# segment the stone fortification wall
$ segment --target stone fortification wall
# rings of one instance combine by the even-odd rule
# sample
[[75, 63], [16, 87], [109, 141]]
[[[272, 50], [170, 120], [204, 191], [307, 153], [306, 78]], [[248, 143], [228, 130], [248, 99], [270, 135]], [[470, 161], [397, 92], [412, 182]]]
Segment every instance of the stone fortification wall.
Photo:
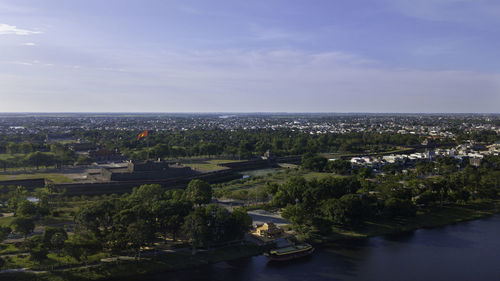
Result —
[[242, 177], [230, 170], [222, 170], [213, 172], [189, 176], [190, 177], [182, 177], [167, 179], [145, 180], [103, 182], [97, 183], [78, 183], [56, 184], [55, 188], [59, 190], [64, 190], [66, 196], [78, 196], [85, 195], [89, 196], [107, 194], [122, 194], [131, 192], [134, 187], [147, 184], [159, 184], [166, 189], [185, 188], [192, 179], [200, 179], [212, 183], [217, 183], [231, 180]]
[[12, 186], [22, 186], [26, 188], [27, 190], [32, 191], [36, 188], [40, 188], [45, 186], [45, 179], [43, 178], [38, 178], [34, 179], [30, 179], [14, 180], [10, 180], [0, 181], [0, 186], [5, 186], [3, 187]]

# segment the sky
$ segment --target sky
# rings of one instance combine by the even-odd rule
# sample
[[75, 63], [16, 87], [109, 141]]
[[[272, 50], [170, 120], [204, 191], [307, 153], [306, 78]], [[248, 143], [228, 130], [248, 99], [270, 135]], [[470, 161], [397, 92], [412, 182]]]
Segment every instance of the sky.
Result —
[[500, 113], [500, 0], [490, 0], [225, 0], [79, 0], [0, 0], [0, 112], [423, 112], [457, 112]]

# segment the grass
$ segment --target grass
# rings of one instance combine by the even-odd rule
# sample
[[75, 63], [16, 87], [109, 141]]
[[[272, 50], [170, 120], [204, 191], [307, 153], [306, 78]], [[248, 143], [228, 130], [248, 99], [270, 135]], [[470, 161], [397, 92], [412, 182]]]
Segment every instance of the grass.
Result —
[[10, 226], [11, 222], [13, 221], [15, 217], [11, 216], [9, 217], [0, 217], [0, 226]]
[[183, 165], [199, 171], [206, 172], [222, 170], [226, 169], [225, 167], [221, 166], [218, 165], [220, 164], [227, 163], [242, 162], [243, 160], [220, 159], [204, 160], [198, 160], [194, 159], [196, 160], [190, 160], [192, 161], [186, 160], [182, 161]]
[[225, 159], [215, 159], [211, 160], [205, 161], [212, 164], [217, 164], [232, 163], [239, 162], [243, 162], [246, 160], [241, 160]]
[[0, 255], [1, 255], [13, 254], [18, 253], [22, 251], [13, 244], [11, 243], [7, 244], [0, 244]]
[[26, 154], [19, 153], [13, 154], [2, 153], [1, 155], [0, 153], [0, 160], [5, 160], [11, 158], [21, 158], [26, 156]]
[[227, 169], [225, 167], [219, 166], [215, 164], [203, 162], [201, 163], [183, 163], [184, 166], [187, 166], [192, 168], [192, 169], [200, 171], [205, 172], [215, 171]]
[[[46, 259], [40, 263], [37, 262], [30, 259], [29, 254], [25, 254], [13, 255], [5, 258], [6, 262], [3, 268], [10, 268], [14, 269], [17, 268], [28, 268], [32, 270], [46, 270], [54, 268], [56, 269], [59, 267], [73, 267], [85, 265], [82, 261], [79, 261], [72, 257], [65, 255], [59, 255], [56, 253], [49, 253]], [[106, 258], [111, 255], [103, 252], [88, 256], [87, 264], [94, 264], [100, 262], [101, 259]]]
[[255, 198], [254, 192], [258, 191], [260, 192], [264, 190], [266, 183], [275, 184], [284, 184], [290, 177], [297, 176], [303, 176], [306, 180], [319, 179], [331, 176], [336, 177], [342, 177], [342, 176], [329, 173], [312, 172], [303, 170], [293, 169], [284, 169], [274, 168], [272, 169], [266, 169], [243, 172], [240, 174], [250, 175], [249, 178], [235, 180], [218, 186], [215, 193], [218, 198], [243, 199], [246, 195], [242, 193], [243, 190], [249, 193], [248, 198]]
[[313, 172], [306, 172], [308, 173], [304, 173], [303, 176], [307, 181], [309, 181], [313, 179], [320, 179], [328, 177], [344, 177], [344, 176], [331, 173]]
[[61, 174], [53, 173], [31, 173], [29, 174], [4, 175], [0, 175], [0, 181], [9, 180], [30, 179], [41, 178], [45, 178], [50, 180], [54, 182], [55, 183], [67, 183], [72, 182], [72, 179], [68, 177]]

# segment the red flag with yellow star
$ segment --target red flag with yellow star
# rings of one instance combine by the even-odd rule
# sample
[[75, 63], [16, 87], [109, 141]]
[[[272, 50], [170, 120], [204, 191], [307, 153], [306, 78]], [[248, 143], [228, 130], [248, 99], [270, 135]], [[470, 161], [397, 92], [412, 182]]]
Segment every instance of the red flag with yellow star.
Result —
[[137, 138], [137, 141], [144, 137], [147, 137], [148, 135], [148, 130], [145, 130], [145, 131], [139, 134]]

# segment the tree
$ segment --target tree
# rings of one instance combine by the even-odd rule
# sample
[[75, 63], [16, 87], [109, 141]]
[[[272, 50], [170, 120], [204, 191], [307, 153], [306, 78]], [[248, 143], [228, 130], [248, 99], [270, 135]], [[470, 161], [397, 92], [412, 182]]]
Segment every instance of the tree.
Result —
[[7, 239], [8, 235], [11, 233], [12, 229], [10, 227], [6, 226], [0, 226], [0, 242], [5, 241], [3, 240]]
[[22, 234], [23, 235], [25, 240], [26, 240], [27, 236], [33, 232], [35, 227], [35, 223], [33, 219], [32, 218], [22, 217], [16, 217], [12, 222], [11, 224], [14, 228], [15, 231]]
[[23, 200], [25, 201], [21, 202], [17, 208], [15, 215], [17, 216], [26, 217], [33, 217], [37, 214], [38, 210], [36, 204], [28, 200]]
[[24, 154], [27, 154], [33, 151], [33, 148], [31, 144], [27, 142], [24, 142], [19, 145], [19, 151]]
[[8, 161], [4, 160], [5, 159], [0, 159], [0, 167], [4, 170], [2, 171], [6, 172]]
[[58, 255], [60, 255], [60, 253], [64, 246], [64, 244], [67, 239], [67, 235], [65, 235], [61, 233], [55, 233], [50, 240], [50, 242], [51, 248], [57, 251]]
[[77, 161], [77, 165], [91, 165], [94, 161], [91, 157], [84, 155], [80, 155], [79, 157], [78, 155]]
[[192, 254], [195, 255], [197, 246], [203, 246], [206, 240], [207, 230], [206, 220], [203, 208], [197, 208], [187, 216], [185, 218], [183, 227], [186, 238], [190, 241], [192, 248]]
[[43, 158], [43, 156], [41, 152], [37, 151], [27, 155], [25, 158], [26, 163], [27, 163], [32, 166], [35, 166], [37, 170], [38, 170]]
[[65, 241], [64, 246], [64, 252], [68, 255], [74, 258], [79, 261], [82, 260], [87, 260], [88, 255], [101, 249], [101, 244], [91, 233], [87, 232], [80, 232], [71, 236], [69, 239]]
[[40, 263], [44, 260], [47, 259], [48, 250], [43, 243], [38, 243], [35, 247], [31, 247], [29, 250], [30, 254], [30, 259], [36, 261]]
[[349, 162], [342, 159], [336, 159], [338, 160], [329, 161], [327, 165], [327, 169], [333, 172], [338, 174], [345, 175], [349, 174], [349, 170], [351, 169], [351, 165]]
[[93, 234], [100, 239], [104, 238], [110, 231], [113, 224], [113, 216], [116, 212], [116, 208], [115, 203], [111, 200], [104, 201], [100, 201], [90, 204], [84, 208], [80, 209], [76, 216], [75, 215], [75, 220], [79, 226], [89, 231]]
[[299, 233], [304, 234], [310, 230], [309, 226], [311, 223], [311, 218], [312, 218], [305, 208], [301, 204], [297, 204], [293, 205], [289, 204], [282, 213], [283, 218], [289, 220], [292, 224], [295, 230]]
[[241, 208], [235, 208], [231, 214], [228, 222], [226, 225], [226, 232], [229, 239], [233, 239], [242, 238], [244, 234], [250, 230], [252, 226], [252, 219], [247, 213], [245, 209]]
[[9, 142], [6, 146], [6, 150], [8, 154], [14, 154], [19, 152], [19, 148], [17, 144], [13, 142]]
[[326, 158], [319, 156], [314, 156], [310, 153], [307, 153], [303, 155], [302, 160], [302, 167], [314, 171], [322, 172], [325, 168], [327, 164], [328, 160]]
[[430, 205], [438, 200], [439, 200], [439, 194], [430, 190], [427, 190], [425, 191], [419, 195], [415, 201], [417, 204], [426, 205]]
[[415, 216], [416, 213], [416, 209], [413, 203], [409, 200], [397, 198], [390, 198], [385, 201], [384, 206], [384, 212], [388, 215], [392, 217], [401, 216]]
[[50, 245], [50, 248], [58, 251], [59, 254], [62, 249], [63, 249], [65, 241], [69, 238], [66, 232], [63, 228], [59, 227], [46, 227], [42, 236], [42, 240], [46, 245]]
[[359, 224], [370, 214], [370, 210], [369, 201], [357, 194], [347, 194], [338, 199], [329, 199], [323, 202], [322, 210], [325, 215], [332, 221], [338, 224], [347, 225], [355, 225]]
[[196, 179], [190, 181], [186, 190], [189, 200], [198, 205], [201, 206], [201, 204], [206, 204], [210, 203], [212, 196], [212, 189], [210, 185], [206, 182], [201, 180]]
[[164, 200], [156, 202], [153, 207], [153, 213], [156, 219], [158, 226], [158, 230], [163, 233], [165, 233], [165, 237], [167, 237], [167, 233], [171, 234], [174, 241], [176, 240], [178, 233], [182, 227], [184, 217], [188, 215], [192, 208], [192, 203], [184, 200], [179, 200], [175, 198], [168, 200]]
[[144, 220], [140, 219], [128, 225], [126, 232], [126, 237], [130, 245], [137, 250], [137, 258], [140, 259], [141, 251], [140, 253], [140, 248], [150, 242], [154, 239], [154, 230], [149, 223]]

